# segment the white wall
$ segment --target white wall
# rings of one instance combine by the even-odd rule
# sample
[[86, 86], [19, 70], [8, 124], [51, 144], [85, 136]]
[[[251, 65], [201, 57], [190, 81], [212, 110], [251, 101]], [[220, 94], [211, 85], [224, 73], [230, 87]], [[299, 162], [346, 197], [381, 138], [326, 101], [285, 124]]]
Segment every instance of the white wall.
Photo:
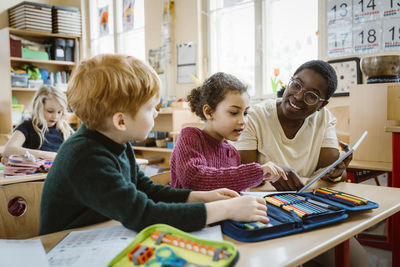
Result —
[[[196, 42], [199, 48], [199, 39], [198, 11], [198, 2], [203, 0], [175, 0], [175, 19], [173, 32], [174, 36], [175, 45], [188, 42]], [[145, 30], [146, 34], [145, 38], [146, 44], [146, 50], [159, 48], [161, 44], [162, 6], [163, 5], [161, 0], [145, 0]], [[168, 94], [174, 94], [179, 98], [184, 98], [187, 94], [194, 86], [194, 84], [180, 84], [176, 83], [176, 54], [173, 54], [174, 56], [172, 60], [173, 71], [175, 90]], [[200, 67], [198, 62], [197, 70]]]

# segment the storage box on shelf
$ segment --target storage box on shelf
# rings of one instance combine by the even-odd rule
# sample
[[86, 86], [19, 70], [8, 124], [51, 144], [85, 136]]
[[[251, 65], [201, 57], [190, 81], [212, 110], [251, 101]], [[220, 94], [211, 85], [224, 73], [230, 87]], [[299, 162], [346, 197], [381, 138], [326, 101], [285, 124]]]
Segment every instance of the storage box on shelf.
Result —
[[[167, 132], [173, 135], [180, 132], [184, 125], [188, 123], [199, 122], [200, 120], [197, 116], [192, 113], [189, 109], [184, 109], [166, 108], [168, 109], [163, 109], [159, 112], [154, 124], [152, 131]], [[145, 158], [149, 157], [158, 156], [162, 157], [166, 163], [168, 163], [172, 152], [174, 148], [166, 148], [142, 146], [132, 146], [138, 155]]]
[[[0, 47], [0, 57], [2, 60], [0, 63], [0, 79], [3, 83], [0, 89], [0, 134], [8, 134], [12, 133], [13, 124], [12, 119], [12, 98], [14, 97], [18, 100], [18, 104], [24, 105], [25, 109], [25, 113], [31, 111], [31, 103], [37, 88], [29, 88], [29, 84], [33, 87], [35, 83], [26, 83], [26, 78], [18, 77], [12, 78], [10, 68], [16, 68], [28, 63], [33, 64], [39, 68], [46, 69], [50, 72], [59, 73], [70, 71], [75, 67], [76, 63], [79, 59], [79, 44], [80, 38], [76, 36], [72, 36], [64, 34], [56, 34], [30, 30], [25, 30], [9, 28], [4, 28], [0, 30], [0, 39], [4, 45]], [[24, 56], [22, 52], [18, 54], [18, 46], [14, 42], [10, 42], [10, 35], [15, 36], [34, 42], [42, 44], [49, 44], [53, 43], [60, 38], [67, 40], [73, 40], [75, 45], [74, 52], [74, 57], [72, 61], [56, 60], [47, 60], [33, 59], [18, 57], [18, 55]], [[53, 57], [49, 55], [51, 59]]]

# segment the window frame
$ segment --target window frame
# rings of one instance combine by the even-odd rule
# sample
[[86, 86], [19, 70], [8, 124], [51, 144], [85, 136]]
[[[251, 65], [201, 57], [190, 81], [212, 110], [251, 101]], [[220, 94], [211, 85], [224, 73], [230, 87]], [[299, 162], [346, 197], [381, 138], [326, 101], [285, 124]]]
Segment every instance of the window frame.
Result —
[[[267, 37], [271, 30], [269, 24], [267, 23], [269, 11], [271, 12], [268, 2], [270, 0], [251, 0], [254, 4], [255, 36], [254, 47], [255, 54], [254, 55], [254, 95], [250, 96], [252, 101], [258, 101], [277, 96], [273, 92], [265, 93], [263, 89], [267, 87], [269, 80], [267, 75], [262, 75], [265, 73], [272, 73], [274, 69], [268, 69], [266, 58], [267, 54], [263, 51], [267, 51], [272, 45], [271, 39]], [[212, 61], [211, 59], [214, 53], [211, 48], [211, 35], [212, 33], [210, 25], [210, 1], [216, 1], [214, 0], [207, 0], [203, 6], [206, 14], [208, 15], [204, 22], [206, 30], [205, 37], [204, 36], [206, 50], [205, 53], [208, 57], [206, 69], [209, 75], [213, 70]], [[317, 38], [317, 45], [318, 49], [317, 54], [318, 58], [321, 54], [321, 39]], [[319, 11], [316, 15], [317, 27], [320, 28], [321, 22]], [[317, 2], [317, 10], [323, 6], [318, 0]]]
[[[124, 32], [125, 31], [119, 31], [119, 24], [118, 20], [122, 18], [117, 14], [116, 10], [123, 7], [123, 0], [110, 0], [110, 6], [112, 9], [112, 25], [110, 25], [110, 30], [112, 33], [108, 35], [113, 37], [113, 49], [109, 53], [124, 53], [121, 51], [119, 51], [121, 47], [123, 47], [120, 43], [120, 37], [125, 34], [129, 31]], [[92, 7], [95, 6], [98, 10], [97, 0], [85, 0], [88, 11], [89, 20], [91, 23], [97, 20], [91, 17], [95, 12]], [[89, 51], [88, 56], [94, 56], [92, 47], [93, 41], [97, 41], [101, 39], [101, 36], [97, 36], [96, 38], [92, 38], [92, 27], [93, 26], [89, 25], [88, 30], [88, 47]], [[143, 38], [144, 42], [144, 47], [146, 47], [145, 28], [145, 4], [143, 0], [143, 24], [140, 28], [135, 26], [130, 31], [138, 31], [136, 32], [142, 31], [144, 36]], [[147, 57], [146, 48], [142, 59], [145, 60]], [[134, 0], [135, 7], [137, 5], [136, 0]], [[96, 23], [93, 27], [97, 27], [97, 23]]]

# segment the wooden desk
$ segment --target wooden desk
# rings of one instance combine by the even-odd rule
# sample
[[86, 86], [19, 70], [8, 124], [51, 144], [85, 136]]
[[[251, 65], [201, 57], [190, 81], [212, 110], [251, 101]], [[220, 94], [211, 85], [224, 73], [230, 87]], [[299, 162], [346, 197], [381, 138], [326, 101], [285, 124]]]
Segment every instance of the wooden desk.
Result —
[[[224, 239], [233, 242], [237, 247], [240, 253], [240, 257], [237, 266], [250, 266], [254, 267], [261, 266], [297, 266], [336, 246], [341, 244], [353, 236], [373, 225], [400, 211], [400, 200], [398, 196], [400, 193], [400, 189], [359, 184], [343, 183], [333, 184], [322, 181], [317, 183], [312, 187], [327, 186], [350, 193], [366, 197], [379, 203], [380, 207], [371, 211], [355, 212], [350, 214], [349, 218], [340, 223], [335, 224], [310, 231], [265, 241], [250, 243], [245, 243], [237, 241], [225, 236]], [[46, 251], [48, 251], [70, 232], [70, 230], [60, 232], [51, 234], [40, 237]], [[83, 228], [85, 229], [108, 226], [119, 223], [114, 221], [110, 221], [97, 225]], [[254, 189], [257, 190], [269, 191], [273, 188], [269, 186], [264, 186]], [[400, 239], [393, 241], [399, 243]]]
[[[374, 178], [377, 185], [380, 185], [377, 177], [383, 174], [387, 174], [387, 185], [392, 187], [392, 174], [391, 176], [392, 168], [392, 163], [390, 162], [363, 161], [360, 160], [352, 160], [347, 168], [347, 182], [352, 182], [359, 183], [369, 179]], [[365, 175], [364, 172], [366, 171], [368, 172]]]
[[30, 175], [17, 177], [13, 177], [5, 178], [4, 175], [0, 175], [0, 186], [5, 185], [17, 183], [28, 182], [36, 181], [41, 180], [45, 180], [47, 174], [41, 173], [40, 174]]
[[392, 170], [392, 163], [384, 162], [368, 161], [352, 160], [349, 165], [348, 168], [354, 169], [373, 170], [387, 172], [391, 172]]
[[[393, 163], [392, 172], [392, 186], [395, 187], [400, 188], [400, 126], [392, 126], [390, 127], [385, 127], [385, 131], [392, 133], [392, 165]], [[393, 240], [396, 241], [400, 240], [400, 213], [395, 214], [397, 215], [392, 216], [391, 220], [392, 220], [391, 230], [392, 232]], [[398, 241], [397, 243], [393, 245], [392, 252], [392, 262], [393, 266], [400, 266], [400, 245]]]

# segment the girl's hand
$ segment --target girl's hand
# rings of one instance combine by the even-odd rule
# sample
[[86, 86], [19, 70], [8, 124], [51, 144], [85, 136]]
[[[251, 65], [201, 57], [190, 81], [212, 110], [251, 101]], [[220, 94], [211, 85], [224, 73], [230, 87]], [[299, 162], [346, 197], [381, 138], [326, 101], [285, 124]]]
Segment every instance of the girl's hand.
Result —
[[209, 224], [220, 221], [229, 219], [239, 221], [246, 222], [259, 221], [263, 223], [268, 223], [269, 221], [267, 214], [267, 209], [265, 200], [262, 198], [251, 196], [240, 196], [242, 197], [237, 197], [226, 200], [212, 202], [206, 204], [207, 215], [207, 219], [206, 223]]
[[285, 180], [287, 180], [288, 179], [285, 172], [282, 168], [270, 161], [270, 162], [267, 163], [261, 166], [263, 170], [264, 180], [265, 181], [275, 182], [281, 178], [281, 177]]
[[240, 195], [236, 192], [232, 190], [225, 188], [220, 188], [222, 189], [217, 189], [210, 191], [192, 191], [189, 195], [187, 202], [211, 202], [221, 200], [231, 199], [232, 198], [239, 197]]

